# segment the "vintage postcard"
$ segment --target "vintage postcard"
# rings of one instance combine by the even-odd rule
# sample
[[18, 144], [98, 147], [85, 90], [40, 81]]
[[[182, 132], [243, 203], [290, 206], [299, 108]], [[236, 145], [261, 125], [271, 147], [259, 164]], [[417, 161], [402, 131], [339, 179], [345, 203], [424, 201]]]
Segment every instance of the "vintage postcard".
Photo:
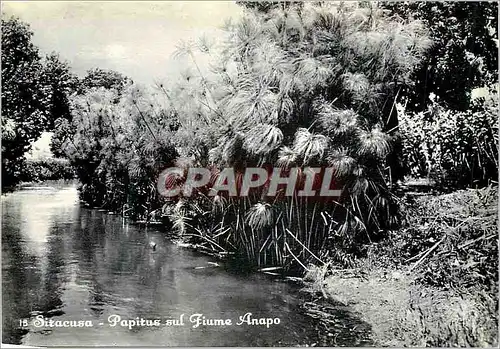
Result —
[[94, 1], [3, 1], [1, 33], [2, 231], [2, 347], [239, 347], [302, 346], [357, 347], [495, 347], [498, 341], [498, 2], [270, 1]]

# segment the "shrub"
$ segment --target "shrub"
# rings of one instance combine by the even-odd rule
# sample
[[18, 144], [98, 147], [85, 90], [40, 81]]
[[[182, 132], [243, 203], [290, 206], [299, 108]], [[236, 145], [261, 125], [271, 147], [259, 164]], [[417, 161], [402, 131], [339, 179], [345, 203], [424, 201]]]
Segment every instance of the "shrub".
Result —
[[400, 128], [403, 141], [403, 162], [409, 174], [419, 177], [428, 177], [436, 180], [440, 183], [458, 187], [471, 186], [483, 186], [497, 180], [498, 174], [498, 101], [496, 92], [491, 91], [491, 95], [476, 100], [472, 109], [466, 112], [455, 112], [448, 110], [436, 103], [425, 113], [411, 114], [402, 113], [400, 117]]
[[81, 184], [80, 189], [80, 198], [87, 204], [93, 207], [100, 207], [125, 214], [137, 220], [150, 220], [154, 212], [161, 208], [162, 204], [156, 189], [156, 181], [159, 174], [178, 155], [171, 141], [171, 117], [167, 108], [161, 105], [162, 100], [155, 97], [153, 93], [137, 85], [124, 86], [119, 85], [121, 89], [91, 88], [85, 93], [72, 97], [72, 121], [62, 120], [58, 126], [58, 140], [61, 152], [69, 159]]
[[409, 266], [412, 272], [421, 283], [442, 289], [453, 290], [472, 290], [478, 286], [494, 298], [498, 289], [498, 233], [497, 229], [498, 221], [498, 187], [490, 187], [478, 190], [461, 190], [453, 193], [436, 196], [424, 196], [411, 199], [407, 198], [404, 227], [393, 233], [388, 239], [377, 246], [371, 246], [369, 254], [371, 262], [380, 267], [390, 265]]
[[24, 161], [19, 177], [22, 182], [39, 182], [49, 180], [69, 180], [75, 178], [75, 173], [70, 163], [67, 159], [51, 158], [45, 159], [29, 159]]

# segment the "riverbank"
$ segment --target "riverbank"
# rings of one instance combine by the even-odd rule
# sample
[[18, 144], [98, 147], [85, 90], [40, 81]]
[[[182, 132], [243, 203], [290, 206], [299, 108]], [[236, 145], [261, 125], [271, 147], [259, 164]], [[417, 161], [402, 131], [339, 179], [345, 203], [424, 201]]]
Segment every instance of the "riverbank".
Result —
[[[407, 193], [402, 196], [402, 213], [405, 222], [399, 230], [391, 232], [388, 238], [378, 243], [369, 244], [365, 258], [358, 259], [356, 267], [351, 269], [337, 269], [330, 264], [322, 267], [307, 266], [310, 270], [303, 279], [292, 278], [305, 281], [303, 304], [304, 311], [323, 325], [322, 338], [317, 345], [335, 345], [335, 324], [339, 310], [344, 309], [346, 314], [359, 322], [351, 328], [358, 338], [356, 345], [368, 345], [399, 347], [428, 346], [466, 346], [489, 347], [498, 345], [498, 278], [497, 267], [498, 255], [497, 210], [498, 200], [497, 187], [492, 186], [478, 190], [468, 189], [444, 194], [431, 194], [420, 191]], [[272, 275], [280, 275], [272, 271], [263, 271]]]
[[498, 345], [498, 280], [497, 187], [478, 190], [464, 190], [436, 196], [421, 196], [408, 205], [406, 224], [400, 231], [394, 232], [391, 238], [378, 245], [371, 246], [367, 258], [360, 260], [357, 268], [348, 270], [317, 268], [305, 277], [310, 281], [308, 288], [310, 292], [322, 294], [323, 298], [346, 305], [365, 322], [371, 325], [371, 337], [376, 346], [412, 347], [417, 346], [468, 346], [491, 347]]
[[[324, 267], [307, 266], [311, 271], [302, 278], [288, 278], [293, 281], [304, 281], [306, 285], [298, 301], [305, 313], [314, 319], [319, 337], [311, 336], [310, 346], [331, 346], [348, 342], [350, 346], [365, 345], [406, 347], [411, 346], [497, 346], [498, 310], [497, 293], [498, 287], [497, 190], [495, 186], [478, 190], [464, 190], [442, 195], [420, 195], [404, 198], [403, 213], [406, 217], [402, 228], [393, 232], [386, 240], [369, 245], [366, 257], [358, 260], [357, 267], [350, 269], [336, 269], [329, 264]], [[194, 245], [178, 241], [179, 246], [208, 254], [213, 258], [226, 259], [228, 256], [214, 255]], [[275, 271], [264, 268], [263, 273], [279, 276]], [[154, 242], [164, 236], [160, 228]]]
[[358, 276], [332, 275], [325, 280], [324, 291], [330, 299], [345, 304], [357, 314], [361, 320], [371, 325], [371, 335], [375, 346], [407, 347], [446, 346], [468, 346], [491, 347], [497, 345], [497, 321], [495, 317], [494, 301], [480, 294], [445, 291], [415, 283], [414, 278], [395, 269], [368, 273], [363, 277]]

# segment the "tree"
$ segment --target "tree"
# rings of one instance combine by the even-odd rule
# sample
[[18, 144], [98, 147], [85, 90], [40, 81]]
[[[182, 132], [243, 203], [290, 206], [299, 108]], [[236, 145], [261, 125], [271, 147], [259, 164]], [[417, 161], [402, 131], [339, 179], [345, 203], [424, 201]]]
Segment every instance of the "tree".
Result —
[[37, 139], [49, 124], [50, 114], [50, 103], [52, 91], [44, 82], [44, 72], [41, 58], [38, 49], [31, 41], [33, 34], [30, 30], [28, 25], [15, 18], [6, 19], [2, 18], [2, 53], [1, 57], [2, 67], [2, 133], [7, 135], [2, 142], [2, 187], [14, 184], [25, 152], [29, 150], [31, 142]]
[[37, 47], [31, 42], [33, 34], [30, 30], [28, 25], [13, 17], [8, 19], [2, 18], [2, 132], [4, 136], [2, 144], [2, 187], [11, 186], [17, 182], [20, 168], [23, 164], [25, 153], [30, 150], [32, 142], [38, 139], [43, 132], [52, 130], [56, 119], [69, 117], [69, 95], [74, 92], [77, 84], [77, 77], [70, 72], [69, 65], [61, 60], [58, 55], [54, 53], [42, 59]]
[[237, 4], [244, 7], [264, 14], [269, 12], [274, 9], [289, 7], [294, 6], [298, 7], [302, 7], [303, 3], [302, 1], [246, 1], [236, 1]]
[[434, 102], [428, 97], [432, 94], [449, 109], [463, 111], [470, 107], [471, 99], [471, 91], [475, 88], [482, 88], [498, 81], [498, 46], [496, 42], [498, 38], [498, 3], [485, 1], [463, 2], [420, 2], [390, 3], [382, 3], [383, 7], [408, 20], [416, 19], [422, 21], [429, 30], [429, 35], [433, 42], [432, 46], [425, 56], [421, 66], [413, 73], [414, 86], [406, 88], [400, 94], [407, 99], [407, 108], [414, 111], [424, 111]]
[[50, 113], [51, 117], [49, 121], [48, 129], [54, 129], [56, 120], [60, 118], [70, 119], [71, 115], [70, 104], [70, 97], [77, 92], [80, 84], [77, 76], [73, 73], [71, 71], [69, 64], [61, 59], [58, 54], [53, 52], [45, 58], [44, 62], [43, 84], [49, 86], [52, 92], [50, 102]]
[[[70, 90], [73, 97], [87, 94], [90, 91], [101, 88], [110, 91], [114, 91], [115, 101], [117, 103], [124, 90], [132, 84], [132, 80], [120, 73], [112, 70], [106, 70], [98, 68], [94, 68], [87, 71], [86, 76], [82, 79], [78, 79], [73, 77], [63, 87]], [[70, 94], [61, 94], [61, 98], [66, 98], [59, 108], [65, 109], [60, 111], [59, 116], [54, 122], [54, 133], [51, 140], [51, 150], [56, 156], [65, 157], [63, 143], [70, 137], [74, 136], [75, 130], [72, 121], [72, 112], [70, 109], [70, 100], [66, 97]], [[67, 65], [62, 66], [57, 64], [53, 64], [48, 67], [61, 70], [60, 77], [68, 73]]]
[[99, 68], [94, 68], [89, 70], [88, 69], [86, 76], [82, 79], [81, 84], [81, 91], [85, 92], [86, 91], [92, 88], [98, 88], [102, 87], [106, 89], [115, 89], [119, 93], [123, 92], [125, 88], [133, 83], [131, 79], [125, 76], [118, 72], [111, 70], [106, 70]]

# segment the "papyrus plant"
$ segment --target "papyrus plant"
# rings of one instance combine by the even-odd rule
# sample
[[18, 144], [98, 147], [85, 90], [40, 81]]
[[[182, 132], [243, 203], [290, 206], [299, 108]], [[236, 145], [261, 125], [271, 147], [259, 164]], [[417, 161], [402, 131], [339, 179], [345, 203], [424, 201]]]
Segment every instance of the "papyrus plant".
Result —
[[[285, 202], [276, 203], [264, 198], [231, 199], [222, 214], [205, 216], [197, 229], [213, 235], [207, 225], [222, 224], [231, 228], [216, 237], [219, 245], [234, 246], [256, 264], [272, 264], [281, 266], [300, 265], [305, 267], [309, 261], [321, 260], [320, 254], [332, 256], [347, 252], [356, 252], [362, 242], [376, 237], [377, 232], [388, 228], [397, 220], [393, 202], [386, 181], [388, 174], [385, 158], [391, 150], [395, 101], [400, 88], [409, 84], [410, 73], [417, 65], [429, 43], [419, 22], [403, 22], [390, 17], [374, 5], [342, 4], [330, 3], [319, 5], [307, 4], [277, 8], [265, 13], [246, 12], [240, 20], [226, 25], [226, 35], [220, 44], [207, 45], [207, 41], [180, 44], [176, 57], [186, 57], [193, 67], [178, 85], [162, 90], [179, 113], [180, 127], [175, 136], [184, 156], [193, 158], [196, 166], [210, 164], [216, 166], [241, 168], [266, 164], [277, 166], [331, 166], [336, 168], [337, 180], [344, 193], [337, 202], [326, 205], [312, 204], [294, 197]], [[203, 197], [196, 203], [212, 211]], [[208, 60], [211, 71], [199, 68]]]

